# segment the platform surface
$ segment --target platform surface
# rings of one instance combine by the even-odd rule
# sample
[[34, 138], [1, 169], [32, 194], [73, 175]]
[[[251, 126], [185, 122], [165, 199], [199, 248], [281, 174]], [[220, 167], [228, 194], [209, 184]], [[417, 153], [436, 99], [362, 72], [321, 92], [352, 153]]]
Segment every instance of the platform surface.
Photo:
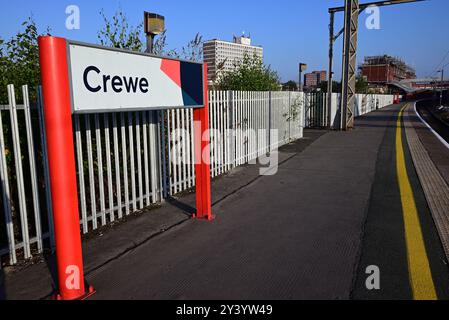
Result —
[[[395, 141], [396, 125], [400, 106], [393, 106], [357, 119], [357, 129], [349, 133], [330, 132], [322, 136], [307, 148], [282, 163], [276, 175], [260, 177], [212, 207], [217, 219], [211, 222], [190, 221], [141, 246], [134, 251], [90, 275], [89, 279], [95, 284], [98, 291], [96, 299], [325, 299], [373, 298], [410, 299], [414, 296], [409, 282], [410, 272], [408, 266], [403, 217], [395, 163]], [[449, 274], [439, 239], [411, 161], [406, 143], [404, 143], [407, 170], [415, 199], [435, 290], [438, 298], [449, 298]], [[380, 268], [381, 290], [367, 291], [365, 284], [367, 265], [376, 265]]]
[[[356, 119], [356, 129], [350, 132], [325, 132], [306, 130], [304, 139], [282, 148], [278, 173], [272, 176], [258, 176], [256, 166], [242, 167], [212, 183], [215, 221], [198, 221], [188, 218], [189, 209], [194, 203], [194, 195], [188, 195], [165, 204], [160, 208], [135, 219], [129, 224], [105, 234], [103, 238], [84, 242], [87, 271], [87, 279], [98, 292], [90, 299], [386, 299], [410, 299], [422, 297], [444, 299], [449, 299], [449, 271], [445, 255], [409, 150], [403, 125], [398, 119], [402, 105], [394, 105]], [[8, 298], [46, 298], [26, 291], [25, 286], [9, 285], [6, 276], [6, 293]], [[366, 286], [366, 268], [375, 265], [380, 270], [380, 290], [368, 290]], [[405, 177], [398, 178], [398, 152], [402, 152]], [[410, 183], [409, 198], [405, 197], [400, 187], [405, 179]], [[165, 219], [163, 232], [154, 232], [156, 219]], [[417, 256], [409, 250], [411, 244], [423, 249], [424, 255]], [[415, 204], [416, 215], [412, 217], [403, 204]], [[419, 265], [428, 277], [416, 276], [415, 264]], [[398, 124], [402, 139], [402, 149], [397, 144]], [[407, 239], [407, 234], [421, 235], [416, 239]], [[48, 272], [41, 265], [39, 273]], [[407, 222], [416, 217], [412, 226]]]

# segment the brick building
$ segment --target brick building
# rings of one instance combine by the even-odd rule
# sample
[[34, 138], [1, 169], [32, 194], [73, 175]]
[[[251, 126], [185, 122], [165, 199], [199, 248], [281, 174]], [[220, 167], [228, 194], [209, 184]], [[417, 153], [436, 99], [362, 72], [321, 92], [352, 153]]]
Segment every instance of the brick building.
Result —
[[307, 89], [316, 89], [322, 82], [327, 81], [327, 72], [325, 71], [314, 71], [310, 73], [306, 73], [304, 76], [304, 88]]
[[387, 55], [377, 56], [365, 57], [363, 64], [359, 68], [361, 73], [367, 80], [369, 84], [380, 85], [387, 85], [387, 83], [409, 79], [415, 79], [416, 75], [415, 70], [400, 59], [392, 57]]

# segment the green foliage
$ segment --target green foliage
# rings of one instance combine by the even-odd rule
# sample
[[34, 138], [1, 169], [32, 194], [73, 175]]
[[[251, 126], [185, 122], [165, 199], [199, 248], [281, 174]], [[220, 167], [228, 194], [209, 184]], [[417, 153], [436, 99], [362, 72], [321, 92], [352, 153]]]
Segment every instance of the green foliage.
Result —
[[298, 87], [296, 82], [292, 80], [291, 80], [287, 82], [282, 84], [282, 89], [285, 91], [297, 91]]
[[360, 76], [357, 77], [356, 84], [356, 92], [361, 94], [366, 93], [368, 93], [368, 84], [364, 77], [360, 75]]
[[299, 96], [298, 96], [291, 101], [290, 112], [283, 115], [286, 119], [287, 121], [291, 122], [295, 122], [300, 119], [299, 118], [303, 109], [303, 99]]
[[[14, 84], [16, 92], [17, 102], [21, 104], [21, 86], [28, 83], [29, 89], [30, 101], [35, 103], [37, 94], [36, 93], [40, 80], [39, 52], [38, 47], [38, 37], [42, 35], [50, 35], [50, 31], [47, 27], [46, 33], [39, 33], [38, 29], [34, 20], [31, 17], [22, 23], [24, 30], [19, 32], [7, 42], [0, 37], [0, 104], [8, 104], [7, 87], [8, 84]], [[104, 25], [97, 35], [101, 45], [138, 51], [143, 51], [146, 47], [141, 39], [143, 23], [136, 27], [130, 26], [127, 16], [120, 10], [115, 13], [112, 19], [108, 19], [103, 10], [99, 13], [104, 20]], [[163, 55], [195, 61], [202, 61], [202, 37], [199, 33], [181, 50], [181, 54], [174, 50], [167, 50], [166, 35], [166, 31], [159, 36], [154, 45], [155, 53], [159, 55]]]
[[[111, 20], [105, 15], [104, 10], [100, 11], [100, 14], [104, 22], [104, 27], [96, 34], [101, 45], [111, 47], [131, 50], [136, 51], [145, 51], [146, 47], [146, 43], [141, 39], [140, 35], [143, 34], [143, 22], [136, 27], [130, 26], [128, 19], [120, 8], [114, 15]], [[182, 48], [180, 52], [174, 49], [168, 50], [167, 47], [167, 30], [164, 30], [157, 38], [153, 45], [153, 53], [157, 55], [177, 58], [181, 58], [192, 61], [198, 62], [202, 61], [202, 45], [203, 41], [202, 36], [198, 33], [186, 46]]]
[[[28, 84], [29, 88], [29, 93], [31, 102], [36, 101], [36, 95], [37, 87], [40, 81], [39, 53], [38, 46], [38, 37], [43, 34], [39, 34], [35, 21], [31, 17], [22, 23], [24, 30], [19, 32], [9, 40], [5, 42], [2, 38], [0, 41], [0, 104], [8, 104], [8, 99], [6, 86], [9, 84], [15, 84], [16, 96], [21, 98], [21, 94], [17, 94], [21, 89], [21, 85]], [[50, 35], [48, 27], [45, 35]], [[20, 99], [17, 100], [20, 104]]]
[[[365, 79], [361, 76], [357, 76], [356, 85], [356, 92], [361, 94], [366, 93], [368, 93], [368, 84]], [[342, 87], [341, 82], [333, 81], [333, 92], [336, 93], [341, 93], [342, 91]], [[324, 82], [321, 82], [319, 87], [321, 91], [327, 93], [327, 81], [322, 81]]]
[[[332, 81], [333, 85], [332, 88], [332, 92], [335, 93], [341, 93], [341, 88], [342, 90], [341, 83], [342, 82]], [[321, 92], [327, 93], [328, 87], [327, 89], [328, 83], [328, 81], [322, 81], [319, 86]]]
[[168, 50], [166, 30], [160, 34], [154, 43], [153, 49], [153, 53], [156, 55], [165, 56], [197, 62], [203, 62], [203, 40], [202, 36], [198, 33], [195, 35], [194, 39], [190, 40], [187, 45], [181, 48], [180, 53], [177, 49], [172, 49]]
[[199, 62], [203, 61], [203, 40], [202, 36], [198, 33], [197, 32], [194, 39], [188, 42], [187, 46], [182, 48], [182, 53], [181, 57], [186, 60], [197, 62]]
[[279, 75], [268, 66], [265, 66], [260, 58], [256, 55], [251, 56], [245, 53], [243, 60], [234, 62], [234, 70], [232, 71], [222, 73], [219, 77], [216, 86], [221, 90], [232, 90], [255, 91], [280, 91]]
[[130, 26], [127, 16], [123, 12], [122, 10], [118, 10], [110, 20], [106, 16], [103, 9], [99, 12], [103, 19], [104, 23], [103, 28], [98, 32], [97, 36], [101, 45], [111, 47], [136, 51], [143, 51], [145, 47], [140, 37], [142, 35], [143, 23], [140, 24], [136, 27]]
[[167, 30], [164, 30], [158, 37], [156, 41], [154, 42], [153, 47], [153, 52], [156, 56], [157, 55], [163, 56], [161, 55], [169, 56], [174, 55], [170, 52], [167, 52], [167, 48], [166, 50], [167, 44], [167, 36], [166, 34]]
[[164, 56], [180, 59], [183, 59], [196, 62], [202, 62], [203, 58], [203, 40], [202, 36], [198, 33], [196, 34], [195, 38], [188, 42], [187, 46], [183, 46], [179, 53], [179, 51], [175, 49], [167, 49], [168, 46], [167, 41], [167, 30], [164, 30], [164, 32], [160, 34], [154, 43], [153, 48], [153, 52], [155, 55]]

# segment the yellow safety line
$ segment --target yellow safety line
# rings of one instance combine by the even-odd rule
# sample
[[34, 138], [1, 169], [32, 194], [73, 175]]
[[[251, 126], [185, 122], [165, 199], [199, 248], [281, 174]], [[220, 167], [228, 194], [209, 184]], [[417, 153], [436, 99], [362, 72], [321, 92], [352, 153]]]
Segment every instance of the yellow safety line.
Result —
[[412, 289], [414, 300], [436, 300], [437, 297], [426, 251], [418, 214], [412, 188], [407, 173], [404, 153], [402, 141], [402, 132], [401, 121], [406, 104], [400, 111], [397, 122], [396, 135], [396, 158], [397, 176], [399, 185], [402, 207], [404, 223], [407, 252], [409, 275], [410, 282]]

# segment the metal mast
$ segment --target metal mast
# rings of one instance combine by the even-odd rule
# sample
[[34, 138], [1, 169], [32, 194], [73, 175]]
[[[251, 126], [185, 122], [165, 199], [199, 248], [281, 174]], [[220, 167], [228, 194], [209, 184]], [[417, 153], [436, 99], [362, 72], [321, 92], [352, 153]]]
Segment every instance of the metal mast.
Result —
[[329, 63], [328, 72], [327, 95], [327, 108], [328, 116], [327, 114], [328, 119], [327, 123], [330, 130], [332, 127], [332, 110], [331, 106], [332, 106], [333, 71], [333, 46], [335, 41], [334, 32], [334, 22], [335, 14], [334, 12], [330, 12], [329, 35]]
[[[338, 39], [341, 34], [345, 33], [343, 59], [342, 90], [342, 97], [340, 107], [340, 129], [345, 130], [353, 127], [354, 114], [353, 110], [354, 104], [355, 82], [356, 72], [356, 56], [357, 42], [358, 20], [358, 15], [370, 6], [375, 6], [380, 7], [401, 4], [428, 1], [426, 0], [388, 0], [359, 4], [359, 0], [345, 0], [345, 6], [331, 8], [328, 10], [330, 15], [329, 34], [329, 59], [328, 82], [328, 127], [332, 128], [332, 89], [333, 67], [333, 48], [334, 42]], [[334, 19], [335, 13], [345, 11], [345, 21], [344, 27], [334, 36]]]
[[356, 85], [357, 67], [356, 63], [357, 43], [358, 27], [359, 5], [359, 0], [345, 0], [344, 36], [343, 57], [342, 83], [341, 110], [341, 130], [347, 130], [354, 127], [354, 107], [356, 96]]

